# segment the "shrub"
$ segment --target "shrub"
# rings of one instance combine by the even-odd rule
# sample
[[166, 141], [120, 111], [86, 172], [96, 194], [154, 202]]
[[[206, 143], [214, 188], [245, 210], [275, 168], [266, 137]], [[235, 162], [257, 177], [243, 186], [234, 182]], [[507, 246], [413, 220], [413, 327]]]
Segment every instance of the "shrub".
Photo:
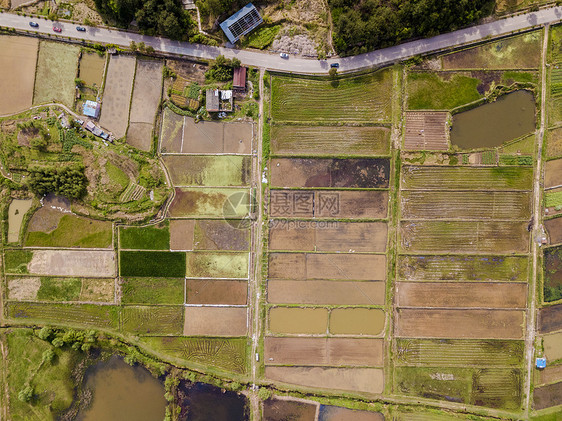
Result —
[[32, 386], [28, 384], [26, 384], [18, 393], [18, 399], [23, 402], [30, 402], [33, 397], [34, 391]]

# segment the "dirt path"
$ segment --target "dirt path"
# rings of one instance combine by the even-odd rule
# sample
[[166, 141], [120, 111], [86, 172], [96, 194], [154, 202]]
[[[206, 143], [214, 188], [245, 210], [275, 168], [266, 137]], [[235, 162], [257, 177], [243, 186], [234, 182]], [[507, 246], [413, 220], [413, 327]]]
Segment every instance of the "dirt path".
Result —
[[533, 372], [534, 345], [536, 333], [536, 281], [538, 274], [537, 260], [538, 248], [537, 237], [540, 237], [542, 230], [541, 207], [541, 182], [543, 173], [542, 158], [543, 143], [546, 121], [546, 106], [547, 84], [546, 72], [547, 70], [546, 60], [548, 44], [549, 25], [546, 25], [544, 31], [541, 72], [542, 77], [541, 82], [541, 123], [537, 135], [538, 146], [537, 151], [537, 163], [534, 180], [533, 193], [533, 217], [534, 221], [532, 235], [532, 257], [533, 261], [532, 274], [529, 284], [530, 298], [527, 321], [527, 331], [525, 343], [526, 347], [526, 354], [527, 370], [524, 389], [525, 397], [524, 406], [526, 418], [528, 418], [530, 408], [531, 396], [531, 380]]
[[2, 334], [0, 337], [0, 349], [2, 361], [1, 370], [1, 379], [2, 385], [0, 385], [4, 389], [3, 396], [0, 400], [0, 414], [2, 415], [0, 418], [4, 420], [9, 420], [9, 394], [7, 378], [7, 364], [8, 364], [6, 347], [4, 341], [5, 336]]

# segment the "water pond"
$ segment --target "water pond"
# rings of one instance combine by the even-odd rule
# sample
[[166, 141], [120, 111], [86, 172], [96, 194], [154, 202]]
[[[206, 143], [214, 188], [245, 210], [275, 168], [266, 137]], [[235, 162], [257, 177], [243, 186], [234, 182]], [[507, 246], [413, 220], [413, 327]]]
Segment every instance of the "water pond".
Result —
[[508, 141], [535, 131], [535, 100], [532, 92], [524, 90], [519, 90], [501, 97], [495, 101], [454, 115], [450, 137], [451, 144], [463, 149], [488, 148], [497, 147]]

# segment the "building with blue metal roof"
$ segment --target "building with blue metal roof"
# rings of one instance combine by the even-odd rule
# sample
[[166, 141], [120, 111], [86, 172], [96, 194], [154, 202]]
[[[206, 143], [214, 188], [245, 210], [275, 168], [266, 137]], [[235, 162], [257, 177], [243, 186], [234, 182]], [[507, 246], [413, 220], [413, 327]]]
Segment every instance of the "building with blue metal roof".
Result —
[[241, 9], [232, 15], [219, 25], [229, 40], [232, 44], [236, 43], [240, 38], [254, 29], [264, 21], [253, 4], [249, 3]]
[[98, 118], [100, 111], [100, 107], [98, 103], [93, 101], [88, 100], [84, 102], [83, 111], [83, 115], [93, 118]]

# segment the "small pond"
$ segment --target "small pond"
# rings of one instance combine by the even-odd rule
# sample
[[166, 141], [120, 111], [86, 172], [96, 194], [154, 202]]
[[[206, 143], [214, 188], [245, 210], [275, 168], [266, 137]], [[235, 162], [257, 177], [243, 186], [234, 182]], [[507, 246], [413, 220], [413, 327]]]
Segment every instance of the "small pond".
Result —
[[97, 421], [101, 420], [108, 421], [160, 421], [164, 419], [167, 402], [164, 397], [165, 390], [162, 382], [152, 376], [145, 368], [137, 366], [132, 367], [125, 363], [121, 357], [113, 356], [107, 361], [98, 363], [87, 369], [85, 377], [85, 387], [92, 391], [92, 402], [86, 409], [80, 410], [76, 419], [80, 421]]
[[217, 387], [208, 384], [200, 383], [190, 383], [182, 380], [179, 388], [180, 404], [182, 408], [182, 413], [181, 420], [198, 421], [245, 421], [249, 420], [249, 409], [247, 403], [247, 399], [244, 395], [229, 391], [224, 391]]
[[450, 136], [451, 144], [463, 149], [488, 148], [499, 146], [508, 141], [535, 131], [535, 100], [532, 91], [520, 90], [501, 97], [495, 101], [458, 114], [454, 115]]

